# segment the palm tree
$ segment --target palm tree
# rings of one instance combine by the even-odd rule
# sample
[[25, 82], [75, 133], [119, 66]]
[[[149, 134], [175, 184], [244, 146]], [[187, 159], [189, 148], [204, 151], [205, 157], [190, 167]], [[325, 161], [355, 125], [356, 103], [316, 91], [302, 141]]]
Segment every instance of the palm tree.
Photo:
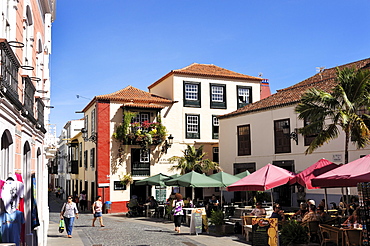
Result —
[[295, 109], [299, 118], [304, 120], [309, 123], [298, 131], [303, 135], [308, 136], [317, 135], [306, 150], [304, 154], [309, 154], [324, 144], [338, 137], [341, 130], [345, 133], [345, 163], [348, 163], [348, 147], [350, 141], [354, 143], [358, 149], [363, 148], [370, 142], [370, 131], [367, 123], [369, 119], [368, 111], [370, 104], [370, 70], [357, 70], [354, 68], [345, 68], [341, 70], [337, 67], [337, 85], [333, 88], [332, 92], [326, 92], [318, 89], [312, 88], [303, 94], [300, 102]]
[[183, 174], [187, 173], [191, 171], [195, 171], [199, 173], [207, 173], [212, 170], [220, 170], [219, 164], [208, 159], [203, 159], [203, 158], [206, 154], [207, 153], [203, 153], [203, 147], [205, 146], [201, 145], [197, 150], [194, 146], [187, 145], [187, 147], [185, 151], [181, 151], [184, 153], [184, 156], [174, 156], [169, 158], [169, 162], [172, 163], [178, 163], [170, 168], [170, 170], [181, 170], [181, 174]]

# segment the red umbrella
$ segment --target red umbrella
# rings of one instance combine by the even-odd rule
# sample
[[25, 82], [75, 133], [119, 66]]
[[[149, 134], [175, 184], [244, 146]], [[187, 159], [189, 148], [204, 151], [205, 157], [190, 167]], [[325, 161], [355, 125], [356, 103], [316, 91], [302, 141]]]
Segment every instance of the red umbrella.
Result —
[[314, 178], [338, 167], [340, 166], [336, 164], [329, 161], [325, 159], [320, 159], [319, 161], [304, 170], [295, 176], [295, 178], [288, 182], [291, 184], [298, 183], [308, 189], [318, 189], [321, 187], [316, 187], [312, 186], [311, 181]]
[[312, 185], [315, 186], [331, 188], [342, 187], [356, 187], [357, 183], [364, 182], [370, 182], [370, 155], [361, 158], [343, 165], [335, 169], [321, 175], [316, 178], [312, 179]]
[[295, 174], [285, 169], [276, 166], [271, 164], [268, 164], [262, 168], [243, 178], [231, 185], [227, 187], [227, 191], [264, 191], [288, 183], [288, 181], [294, 178]]

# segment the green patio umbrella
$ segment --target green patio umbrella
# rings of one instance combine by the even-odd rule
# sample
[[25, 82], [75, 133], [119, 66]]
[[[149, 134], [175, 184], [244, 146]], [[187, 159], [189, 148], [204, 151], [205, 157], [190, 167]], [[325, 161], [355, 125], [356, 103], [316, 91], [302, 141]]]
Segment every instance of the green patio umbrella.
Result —
[[181, 176], [180, 174], [174, 174], [170, 176], [172, 179], [177, 178]]
[[246, 171], [240, 173], [233, 176], [240, 178], [240, 179], [245, 177], [251, 174], [250, 173], [247, 169]]
[[172, 179], [171, 178], [171, 177], [161, 173], [155, 175], [144, 179], [136, 182], [135, 185], [147, 185], [152, 186], [150, 185], [162, 186], [166, 186], [164, 181]]
[[222, 183], [203, 174], [200, 174], [194, 171], [190, 171], [192, 172], [187, 173], [176, 178], [165, 181], [165, 184], [168, 186], [192, 187], [193, 189], [193, 194], [192, 196], [194, 200], [194, 188], [197, 187], [221, 187]]
[[214, 179], [222, 183], [222, 186], [220, 187], [226, 187], [234, 183], [240, 179], [242, 178], [229, 174], [225, 172], [222, 171], [215, 174], [210, 175], [209, 177]]
[[220, 182], [221, 182], [222, 186], [220, 187], [221, 193], [221, 205], [222, 207], [222, 203], [223, 199], [222, 200], [223, 194], [223, 189], [221, 188], [224, 188], [236, 182], [242, 178], [240, 178], [225, 172], [222, 171], [215, 174], [210, 175], [209, 177], [214, 179]]

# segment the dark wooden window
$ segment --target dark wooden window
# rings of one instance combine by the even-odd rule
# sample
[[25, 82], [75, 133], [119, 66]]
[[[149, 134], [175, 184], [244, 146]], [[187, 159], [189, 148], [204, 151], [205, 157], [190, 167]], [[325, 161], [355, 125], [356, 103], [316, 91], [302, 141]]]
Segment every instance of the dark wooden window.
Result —
[[226, 85], [222, 84], [210, 84], [210, 106], [211, 108], [215, 108], [226, 109]]
[[184, 81], [183, 96], [184, 94], [183, 102], [184, 100], [184, 107], [201, 107], [201, 84], [196, 82], [188, 82]]
[[256, 163], [252, 162], [253, 163], [234, 163], [233, 166], [234, 171], [234, 175], [241, 173], [245, 171], [249, 171], [250, 173], [254, 173], [252, 172], [256, 171]]
[[85, 150], [84, 153], [84, 167], [86, 170], [88, 166], [87, 162], [88, 164], [88, 150]]
[[28, 111], [28, 112], [27, 116], [31, 116], [34, 117], [34, 97], [36, 89], [31, 80], [28, 76], [27, 77], [23, 77], [23, 82], [25, 87], [24, 94], [24, 109]]
[[186, 114], [186, 127], [186, 138], [189, 139], [200, 139], [200, 115]]
[[82, 167], [82, 142], [80, 142], [79, 145], [79, 166]]
[[[291, 151], [291, 142], [290, 138], [283, 134], [283, 126], [287, 124], [290, 125], [290, 123], [289, 119], [284, 119], [286, 120], [278, 120], [274, 121], [274, 136], [275, 150], [275, 154], [282, 153], [290, 153]], [[289, 132], [291, 132], [290, 130], [289, 128]]]
[[143, 150], [138, 148], [134, 148], [132, 149], [131, 150], [131, 164], [132, 176], [150, 176], [150, 161], [146, 161], [146, 159], [150, 160], [149, 155], [149, 151], [145, 151], [143, 154]]
[[95, 148], [92, 148], [90, 151], [90, 165], [93, 169], [95, 166]]
[[[317, 134], [311, 134], [313, 135], [304, 136], [304, 146], [309, 146], [312, 142], [317, 136]], [[310, 122], [306, 120], [304, 120], [304, 126], [309, 125]]]
[[237, 86], [237, 108], [241, 108], [247, 105], [248, 104], [252, 103], [252, 89], [251, 87], [241, 86]]
[[216, 115], [213, 115], [212, 118], [212, 138], [215, 139], [219, 139], [219, 120]]
[[218, 164], [219, 160], [219, 147], [213, 147], [213, 162], [217, 162]]
[[244, 126], [239, 126], [237, 127], [238, 141], [238, 156], [249, 155], [251, 155], [251, 142], [250, 129], [250, 125], [242, 125]]

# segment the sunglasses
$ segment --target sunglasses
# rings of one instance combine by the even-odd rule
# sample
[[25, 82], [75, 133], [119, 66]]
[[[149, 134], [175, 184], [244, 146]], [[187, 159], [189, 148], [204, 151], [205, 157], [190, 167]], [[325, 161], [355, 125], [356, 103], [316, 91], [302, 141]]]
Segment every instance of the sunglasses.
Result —
[[70, 197], [68, 197], [68, 199], [73, 199]]

